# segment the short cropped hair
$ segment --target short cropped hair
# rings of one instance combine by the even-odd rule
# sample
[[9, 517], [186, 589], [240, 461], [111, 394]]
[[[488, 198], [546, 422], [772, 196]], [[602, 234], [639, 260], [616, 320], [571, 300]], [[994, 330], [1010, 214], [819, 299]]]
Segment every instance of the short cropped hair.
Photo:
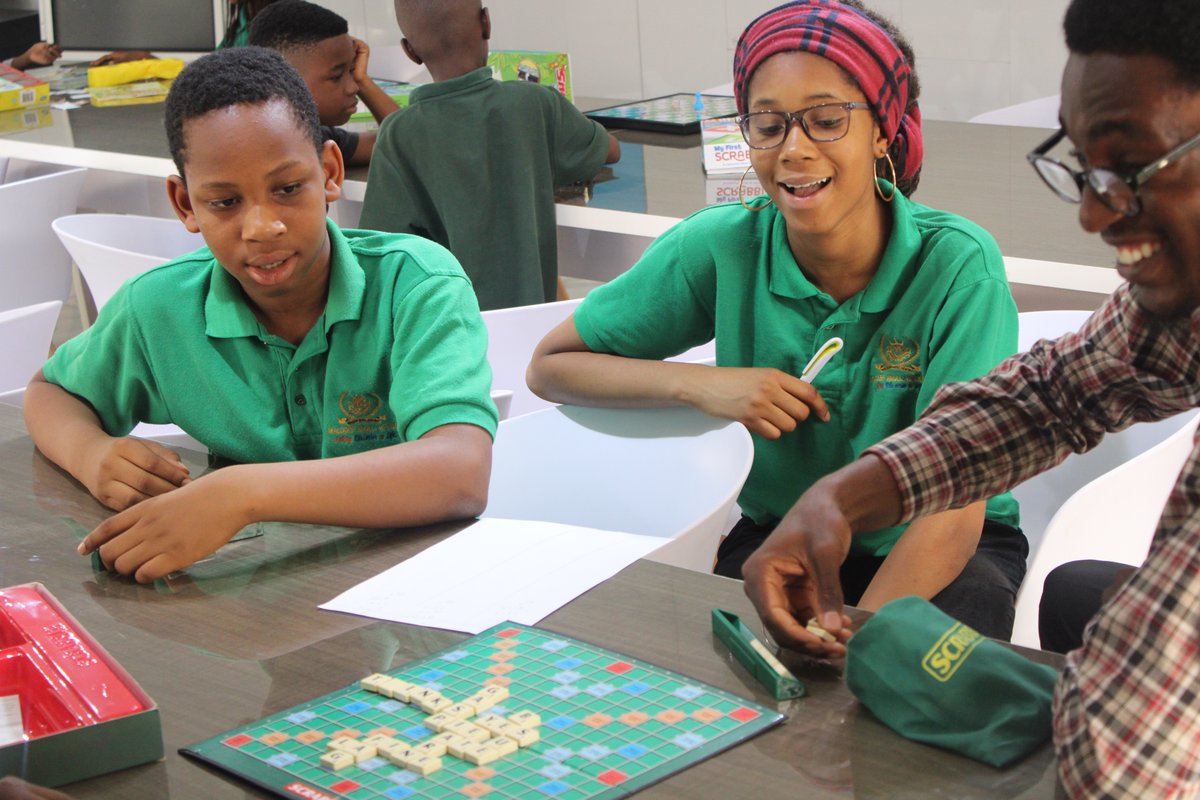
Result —
[[[216, 110], [239, 104], [255, 105], [278, 99], [287, 103], [299, 129], [312, 140], [315, 149], [320, 153], [323, 143], [323, 136], [315, 103], [304, 81], [296, 71], [278, 52], [258, 47], [244, 47], [218, 50], [198, 59], [186, 67], [174, 81], [166, 100], [165, 123], [170, 152], [180, 176], [184, 175], [186, 148], [183, 132], [185, 122]], [[255, 135], [255, 131], [247, 131], [246, 135]]]
[[314, 46], [328, 38], [348, 34], [348, 22], [335, 12], [304, 0], [281, 0], [261, 10], [252, 22], [249, 31], [249, 44], [285, 52]]
[[1200, 12], [1195, 0], [1141, 0], [1132, 4], [1125, 0], [1071, 0], [1064, 19], [1064, 30], [1069, 51], [1079, 54], [1106, 53], [1124, 56], [1155, 55], [1174, 65], [1181, 83], [1192, 89], [1200, 89]]

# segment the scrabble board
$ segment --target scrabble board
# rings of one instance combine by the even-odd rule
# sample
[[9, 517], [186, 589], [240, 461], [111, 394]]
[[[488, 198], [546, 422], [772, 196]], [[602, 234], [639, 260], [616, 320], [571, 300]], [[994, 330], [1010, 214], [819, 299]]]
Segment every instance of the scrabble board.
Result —
[[[550, 798], [580, 800], [624, 797], [779, 723], [784, 715], [699, 681], [562, 635], [506, 622], [432, 656], [384, 674], [365, 676], [363, 681], [181, 750], [285, 797], [397, 800], [404, 798]], [[503, 734], [489, 732], [488, 746], [507, 740], [509, 752], [478, 759], [450, 730], [460, 722], [479, 726], [514, 725]], [[432, 771], [428, 760], [403, 768], [400, 759], [434, 751], [434, 740], [455, 741], [462, 750], [442, 753]]]
[[608, 107], [586, 112], [587, 117], [600, 122], [607, 128], [622, 128], [658, 132], [686, 134], [700, 132], [700, 118], [708, 119], [732, 116], [737, 114], [735, 99], [731, 96], [701, 94], [702, 109], [696, 110], [696, 94], [679, 93], [626, 104]]

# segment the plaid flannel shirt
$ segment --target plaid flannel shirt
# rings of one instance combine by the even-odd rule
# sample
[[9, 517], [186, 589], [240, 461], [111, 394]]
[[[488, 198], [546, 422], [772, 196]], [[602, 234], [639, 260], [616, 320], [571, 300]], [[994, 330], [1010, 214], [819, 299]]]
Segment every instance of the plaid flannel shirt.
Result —
[[[1092, 448], [1105, 433], [1200, 406], [1200, 311], [1189, 320], [1166, 322], [1149, 317], [1135, 305], [1125, 285], [1075, 334], [1036, 344], [1028, 354], [1016, 355], [976, 382], [946, 385], [918, 423], [868, 450], [888, 464], [900, 488], [907, 520], [999, 493], [1079, 452]], [[1200, 457], [1194, 449], [1169, 497], [1145, 563], [1089, 624], [1081, 649], [1069, 653], [1054, 698], [1054, 738], [1062, 781], [1072, 797], [1105, 798], [1129, 797], [1180, 798], [1200, 795]]]

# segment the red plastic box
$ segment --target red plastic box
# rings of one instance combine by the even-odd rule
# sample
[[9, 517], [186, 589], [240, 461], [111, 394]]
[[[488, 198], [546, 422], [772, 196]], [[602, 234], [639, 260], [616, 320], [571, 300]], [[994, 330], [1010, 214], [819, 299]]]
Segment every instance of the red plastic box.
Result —
[[35, 783], [57, 786], [161, 758], [164, 754], [158, 708], [134, 681], [41, 584], [33, 583], [0, 590], [0, 711], [15, 705], [11, 698], [18, 697], [22, 732], [0, 728], [0, 774], [21, 775]]

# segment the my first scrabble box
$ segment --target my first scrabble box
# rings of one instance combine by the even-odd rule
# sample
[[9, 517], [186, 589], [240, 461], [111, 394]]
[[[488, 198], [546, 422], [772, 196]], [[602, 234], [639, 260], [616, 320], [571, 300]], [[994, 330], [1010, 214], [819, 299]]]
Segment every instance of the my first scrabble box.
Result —
[[31, 583], [0, 590], [0, 775], [18, 775], [38, 784], [59, 786], [139, 764], [160, 760], [164, 751], [158, 707], [123, 668], [112, 658], [40, 583]]
[[50, 96], [50, 88], [47, 82], [16, 69], [8, 65], [0, 63], [0, 111], [4, 111], [48, 104]]

